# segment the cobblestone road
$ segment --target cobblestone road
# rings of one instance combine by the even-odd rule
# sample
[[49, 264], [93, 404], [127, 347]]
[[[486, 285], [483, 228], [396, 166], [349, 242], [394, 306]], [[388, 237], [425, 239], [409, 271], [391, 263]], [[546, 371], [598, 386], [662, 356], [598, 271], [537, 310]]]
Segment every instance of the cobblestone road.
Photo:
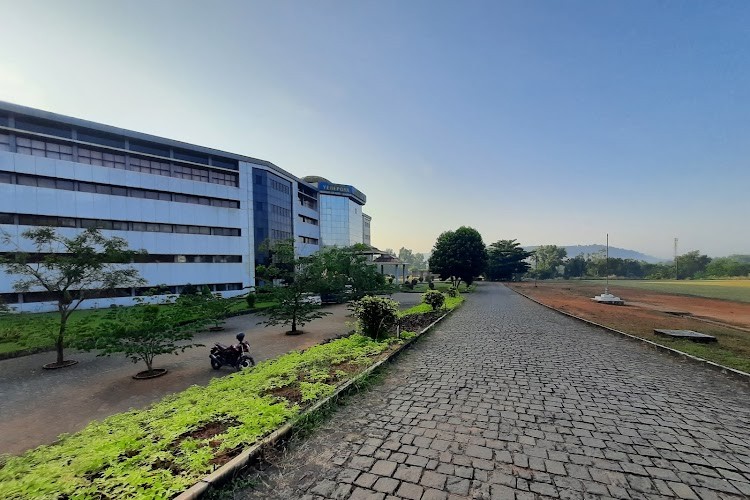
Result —
[[242, 498], [433, 499], [462, 498], [502, 499], [661, 498], [703, 499], [750, 498], [750, 388], [700, 366], [671, 357], [549, 311], [498, 285], [484, 284], [463, 307], [393, 364], [381, 384], [354, 397], [309, 438], [292, 446], [285, 456], [258, 477], [258, 485], [237, 495]]

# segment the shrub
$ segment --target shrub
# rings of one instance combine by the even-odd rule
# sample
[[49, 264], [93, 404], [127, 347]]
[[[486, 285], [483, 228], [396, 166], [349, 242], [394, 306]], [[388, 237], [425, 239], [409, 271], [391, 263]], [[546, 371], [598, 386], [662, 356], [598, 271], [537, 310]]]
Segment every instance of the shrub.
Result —
[[458, 296], [458, 292], [456, 288], [452, 287], [451, 287], [447, 289], [446, 294], [450, 297], [454, 298]]
[[441, 292], [434, 290], [429, 290], [423, 294], [422, 299], [423, 303], [427, 304], [431, 306], [434, 311], [442, 307], [445, 301], [445, 296]]
[[414, 285], [409, 281], [405, 281], [402, 286], [407, 289], [412, 290], [414, 289]]
[[435, 290], [435, 285], [433, 281], [431, 280], [429, 281], [428, 282], [428, 286], [430, 290]]
[[249, 292], [245, 298], [245, 300], [249, 308], [252, 309], [255, 307], [256, 300], [256, 296], [254, 292]]
[[424, 279], [421, 275], [418, 279], [418, 280], [421, 284], [424, 280]]
[[414, 277], [411, 281], [412, 286], [413, 286], [417, 285], [419, 281], [415, 278]]
[[396, 323], [398, 319], [398, 303], [391, 299], [383, 297], [366, 296], [352, 304], [351, 308], [364, 334], [371, 338], [376, 339], [388, 332]]

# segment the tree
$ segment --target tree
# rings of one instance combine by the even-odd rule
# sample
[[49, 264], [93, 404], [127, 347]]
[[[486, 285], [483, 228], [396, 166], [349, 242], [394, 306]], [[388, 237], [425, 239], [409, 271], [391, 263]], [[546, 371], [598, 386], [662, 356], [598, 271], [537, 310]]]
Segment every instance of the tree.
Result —
[[4, 244], [14, 244], [17, 250], [0, 261], [8, 274], [19, 276], [13, 287], [18, 292], [27, 292], [37, 289], [44, 289], [57, 304], [59, 320], [55, 342], [57, 354], [56, 362], [44, 366], [51, 368], [66, 366], [76, 362], [64, 360], [64, 346], [67, 324], [71, 315], [85, 300], [101, 296], [114, 289], [136, 286], [144, 282], [137, 270], [127, 265], [137, 256], [146, 252], [130, 250], [125, 239], [117, 237], [107, 238], [96, 228], [87, 229], [70, 238], [57, 233], [56, 229], [49, 227], [38, 227], [24, 231], [21, 236], [32, 245], [36, 252], [28, 253], [22, 250], [7, 233], [3, 237]]
[[529, 270], [530, 266], [526, 259], [533, 254], [522, 249], [519, 243], [515, 240], [500, 240], [490, 245], [487, 249], [488, 260], [486, 273], [488, 279], [499, 281], [509, 281]]
[[449, 279], [454, 287], [458, 287], [463, 279], [469, 286], [475, 277], [480, 275], [485, 270], [487, 262], [487, 252], [480, 233], [471, 227], [463, 226], [454, 231], [446, 231], [439, 236], [433, 248], [429, 263], [430, 271], [439, 275], [444, 279]]
[[366, 248], [362, 245], [354, 245], [354, 246], [341, 248], [335, 247], [322, 250], [305, 259], [303, 265], [305, 270], [306, 278], [310, 280], [310, 290], [323, 296], [347, 297], [357, 299], [365, 295], [384, 291], [387, 287], [385, 277], [378, 272], [376, 267], [368, 263], [366, 256], [362, 253]]
[[211, 329], [216, 330], [221, 329], [230, 311], [232, 305], [231, 301], [225, 298], [219, 293], [212, 293], [208, 287], [204, 286], [200, 293], [193, 296], [183, 296], [179, 299], [186, 299], [188, 304], [193, 300], [195, 309], [205, 321], [213, 324]]
[[563, 276], [565, 279], [576, 278], [580, 278], [586, 275], [587, 271], [587, 266], [588, 262], [586, 258], [582, 255], [578, 255], [575, 257], [567, 259], [564, 265]]
[[712, 259], [710, 263], [706, 266], [705, 272], [707, 276], [716, 277], [728, 277], [745, 276], [750, 275], [750, 262], [744, 263], [732, 257], [722, 257]]
[[266, 264], [261, 264], [256, 266], [256, 277], [266, 282], [271, 283], [278, 280], [284, 283], [293, 278], [295, 263], [294, 241], [290, 239], [272, 241], [266, 238], [259, 247], [259, 255], [265, 257]]
[[104, 319], [77, 339], [75, 345], [84, 350], [99, 350], [98, 356], [108, 356], [114, 354], [123, 354], [135, 363], [139, 361], [144, 361], [148, 370], [137, 373], [134, 378], [149, 378], [165, 374], [166, 370], [152, 368], [155, 356], [163, 354], [176, 354], [189, 348], [203, 346], [192, 342], [193, 331], [203, 325], [204, 321], [195, 318], [194, 302], [190, 300], [179, 300], [167, 299], [159, 304], [150, 303], [145, 299], [138, 297], [134, 306], [129, 307], [113, 306]]
[[294, 261], [293, 273], [285, 278], [285, 284], [268, 286], [264, 289], [269, 292], [272, 300], [276, 302], [276, 305], [264, 311], [268, 318], [262, 322], [267, 326], [285, 325], [290, 324], [291, 328], [287, 333], [292, 335], [302, 333], [296, 326], [303, 326], [311, 321], [332, 314], [320, 310], [320, 306], [311, 300], [311, 295], [320, 279], [315, 273], [305, 266], [307, 259], [299, 258]]
[[427, 266], [426, 260], [424, 254], [419, 253], [415, 253], [411, 250], [404, 247], [400, 248], [397, 256], [399, 260], [407, 264], [408, 264], [409, 272], [415, 272], [425, 270]]
[[707, 266], [711, 260], [707, 255], [700, 255], [699, 250], [695, 250], [677, 257], [676, 261], [677, 279], [694, 278], [704, 277]]
[[534, 272], [537, 278], [542, 279], [549, 279], [558, 276], [558, 267], [563, 265], [567, 253], [564, 247], [558, 247], [555, 245], [541, 245], [534, 252], [535, 268]]

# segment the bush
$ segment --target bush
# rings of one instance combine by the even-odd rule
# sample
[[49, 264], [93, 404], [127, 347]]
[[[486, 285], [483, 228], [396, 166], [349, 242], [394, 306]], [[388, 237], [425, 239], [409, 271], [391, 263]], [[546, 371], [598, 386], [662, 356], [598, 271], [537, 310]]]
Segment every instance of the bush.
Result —
[[425, 292], [422, 297], [423, 303], [427, 304], [431, 306], [434, 311], [442, 307], [445, 301], [445, 296], [441, 292], [434, 290], [430, 290]]
[[451, 287], [447, 289], [446, 294], [450, 297], [454, 298], [458, 296], [458, 292], [456, 288], [452, 287]]
[[431, 280], [429, 281], [428, 282], [428, 286], [430, 290], [435, 290], [435, 285], [433, 281]]
[[377, 339], [388, 332], [397, 323], [398, 317], [398, 303], [388, 298], [371, 296], [367, 296], [351, 304], [354, 315], [358, 320], [363, 333], [373, 339]]
[[411, 281], [412, 286], [413, 286], [417, 285], [419, 281], [415, 278], [414, 277]]
[[418, 279], [418, 280], [420, 283], [424, 281], [424, 279], [421, 275]]
[[249, 292], [245, 298], [245, 300], [249, 308], [252, 309], [255, 307], [256, 300], [256, 296], [254, 292]]
[[414, 289], [414, 285], [409, 281], [405, 281], [402, 286], [406, 289], [412, 290]]

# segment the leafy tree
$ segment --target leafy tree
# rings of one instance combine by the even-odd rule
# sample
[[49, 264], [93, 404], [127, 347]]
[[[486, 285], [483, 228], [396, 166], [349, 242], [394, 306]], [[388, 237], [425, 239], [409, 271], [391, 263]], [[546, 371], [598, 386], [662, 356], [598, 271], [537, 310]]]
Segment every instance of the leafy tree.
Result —
[[24, 231], [21, 236], [30, 242], [35, 249], [34, 253], [23, 252], [8, 234], [3, 235], [3, 243], [15, 245], [16, 251], [0, 260], [7, 273], [19, 277], [14, 283], [14, 289], [18, 292], [28, 292], [35, 289], [44, 289], [57, 303], [59, 321], [55, 342], [57, 354], [56, 362], [47, 366], [54, 367], [75, 363], [64, 359], [64, 346], [67, 324], [71, 315], [87, 299], [98, 297], [117, 288], [136, 286], [144, 282], [137, 270], [128, 265], [135, 257], [144, 253], [128, 249], [127, 241], [119, 237], [105, 238], [97, 228], [87, 229], [70, 238], [61, 235], [52, 227], [38, 227]]
[[194, 302], [195, 308], [199, 315], [206, 321], [212, 323], [213, 329], [219, 329], [224, 324], [232, 306], [232, 302], [228, 299], [224, 298], [220, 293], [212, 293], [208, 287], [204, 286], [200, 294], [194, 295]]
[[295, 260], [294, 241], [290, 239], [272, 241], [267, 238], [259, 247], [259, 255], [267, 264], [256, 265], [256, 277], [266, 282], [271, 283], [278, 280], [285, 283], [292, 279], [295, 271]]
[[574, 257], [567, 259], [564, 264], [563, 276], [565, 279], [576, 278], [580, 278], [586, 276], [588, 269], [588, 260], [582, 255], [578, 255]]
[[707, 255], [701, 255], [698, 249], [676, 257], [676, 265], [677, 279], [694, 278], [698, 278], [705, 275], [706, 268], [711, 260]]
[[135, 363], [142, 361], [146, 364], [147, 370], [137, 375], [147, 376], [165, 372], [153, 369], [153, 360], [159, 354], [176, 354], [189, 348], [203, 346], [192, 342], [193, 332], [203, 324], [200, 320], [186, 321], [186, 318], [195, 317], [193, 302], [167, 299], [160, 304], [149, 303], [146, 299], [138, 297], [134, 306], [129, 307], [113, 306], [102, 321], [75, 340], [75, 345], [84, 350], [99, 350], [98, 356], [108, 356], [114, 354], [123, 354]]
[[519, 243], [515, 240], [500, 240], [490, 245], [487, 249], [488, 260], [486, 273], [488, 279], [498, 281], [509, 281], [520, 275], [525, 273], [529, 270], [530, 266], [526, 259], [533, 254], [522, 249]]
[[415, 253], [411, 250], [404, 247], [400, 248], [397, 256], [399, 260], [403, 262], [408, 264], [409, 272], [414, 272], [424, 270], [427, 268], [427, 263], [424, 254], [419, 253]]
[[311, 300], [311, 296], [320, 282], [320, 278], [311, 268], [306, 266], [308, 260], [304, 258], [299, 258], [294, 261], [293, 268], [293, 273], [285, 278], [285, 284], [268, 286], [264, 289], [270, 293], [271, 300], [275, 301], [276, 305], [264, 311], [268, 318], [263, 322], [266, 326], [291, 325], [290, 334], [303, 333], [298, 330], [297, 326], [301, 327], [313, 320], [332, 314], [320, 310], [320, 306]]
[[438, 238], [433, 248], [429, 263], [430, 271], [439, 275], [444, 279], [450, 279], [453, 286], [457, 288], [462, 280], [469, 285], [473, 282], [474, 278], [484, 272], [487, 264], [487, 252], [480, 233], [471, 227], [463, 226], [456, 230], [444, 232]]
[[721, 257], [712, 259], [710, 263], [706, 267], [705, 272], [707, 276], [716, 277], [734, 277], [750, 275], [750, 262], [742, 262], [732, 257]]
[[562, 266], [567, 253], [564, 247], [559, 247], [555, 245], [541, 245], [534, 252], [534, 256], [535, 268], [534, 273], [538, 279], [550, 279], [558, 276], [558, 267]]
[[369, 294], [385, 291], [387, 287], [385, 277], [379, 273], [376, 267], [368, 263], [366, 256], [362, 253], [366, 248], [362, 245], [354, 245], [354, 246], [341, 248], [335, 247], [322, 250], [303, 260], [306, 275], [311, 283], [311, 291], [323, 295], [346, 296], [357, 299]]

